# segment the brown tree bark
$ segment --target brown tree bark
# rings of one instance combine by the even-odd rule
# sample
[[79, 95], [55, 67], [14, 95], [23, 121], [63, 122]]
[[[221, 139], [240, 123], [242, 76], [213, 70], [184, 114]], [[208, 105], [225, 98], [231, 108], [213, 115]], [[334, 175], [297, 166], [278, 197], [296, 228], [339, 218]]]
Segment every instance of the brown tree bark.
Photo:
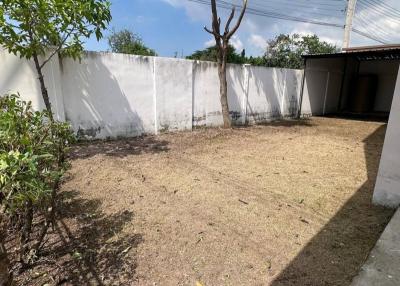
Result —
[[207, 27], [203, 27], [206, 31], [214, 36], [216, 42], [216, 46], [218, 50], [218, 57], [217, 61], [218, 65], [218, 73], [220, 84], [220, 99], [224, 124], [224, 128], [230, 128], [232, 125], [232, 121], [230, 116], [230, 112], [228, 100], [227, 83], [227, 77], [226, 73], [227, 69], [227, 56], [229, 41], [239, 27], [244, 16], [247, 6], [247, 0], [243, 0], [243, 5], [242, 10], [234, 27], [230, 31], [230, 25], [234, 17], [235, 13], [235, 7], [233, 7], [230, 15], [225, 26], [225, 30], [222, 35], [220, 31], [221, 20], [218, 16], [216, 0], [211, 0], [212, 20], [212, 30], [208, 29]]
[[222, 110], [223, 120], [224, 124], [224, 128], [230, 128], [232, 125], [232, 121], [230, 115], [229, 105], [228, 100], [227, 79], [226, 77], [227, 67], [226, 61], [227, 55], [227, 48], [222, 47], [224, 48], [222, 50], [221, 48], [221, 53], [220, 58], [218, 61], [218, 72], [220, 84], [220, 99]]
[[42, 96], [45, 104], [46, 109], [49, 113], [50, 120], [53, 121], [53, 116], [51, 104], [46, 86], [45, 84], [44, 77], [42, 69], [43, 68], [41, 64], [40, 66], [39, 59], [37, 53], [33, 53], [33, 58], [36, 70], [38, 75], [38, 79], [40, 84]]

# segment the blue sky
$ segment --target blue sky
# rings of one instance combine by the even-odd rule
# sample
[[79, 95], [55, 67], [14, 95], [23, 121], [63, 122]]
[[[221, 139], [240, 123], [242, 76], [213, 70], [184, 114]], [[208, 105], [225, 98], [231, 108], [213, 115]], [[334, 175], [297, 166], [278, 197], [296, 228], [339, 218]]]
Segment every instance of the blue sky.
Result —
[[[113, 19], [109, 27], [117, 29], [128, 28], [141, 36], [146, 45], [156, 50], [160, 56], [172, 57], [176, 53], [186, 56], [196, 50], [205, 48], [212, 43], [212, 37], [203, 30], [204, 25], [209, 25], [210, 19], [210, 8], [187, 0], [111, 0]], [[320, 38], [336, 45], [341, 46], [343, 34], [343, 29], [269, 18], [247, 14], [237, 34], [231, 41], [238, 50], [245, 48], [248, 55], [259, 55], [263, 53], [267, 40], [281, 33], [317, 34]], [[264, 10], [270, 10], [292, 16], [333, 23], [344, 24], [344, 9], [346, 5], [346, 0], [249, 0], [250, 7]], [[355, 27], [371, 35], [383, 37], [391, 43], [400, 43], [400, 17], [398, 22], [391, 17], [381, 17], [380, 12], [388, 13], [386, 6], [371, 6], [370, 4], [378, 0], [359, 0], [357, 5]], [[109, 49], [105, 38], [99, 42], [90, 38], [86, 43], [86, 50], [105, 51]], [[353, 33], [351, 42], [352, 46], [378, 44], [378, 43]], [[400, 0], [379, 0], [380, 4], [392, 6], [400, 10]], [[220, 9], [222, 18], [226, 17], [226, 11]], [[226, 0], [230, 3], [240, 3], [240, 0]], [[394, 12], [391, 16], [397, 16]], [[106, 30], [105, 35], [110, 34]], [[377, 26], [383, 28], [378, 30]]]

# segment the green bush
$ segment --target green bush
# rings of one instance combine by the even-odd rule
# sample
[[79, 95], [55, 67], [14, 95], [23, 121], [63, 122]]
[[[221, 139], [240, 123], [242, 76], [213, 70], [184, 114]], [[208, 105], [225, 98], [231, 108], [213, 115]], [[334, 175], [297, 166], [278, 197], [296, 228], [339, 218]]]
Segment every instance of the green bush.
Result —
[[[20, 258], [22, 263], [32, 249], [37, 251], [49, 226], [53, 219], [56, 205], [56, 193], [61, 177], [68, 168], [68, 164], [65, 157], [69, 145], [75, 140], [69, 125], [65, 123], [53, 121], [47, 111], [34, 111], [30, 102], [22, 101], [18, 95], [13, 94], [0, 97], [0, 192], [1, 215], [13, 224], [14, 228], [20, 233]], [[42, 217], [40, 235], [36, 237], [36, 242], [31, 242], [31, 234], [33, 230], [33, 222], [35, 217]]]

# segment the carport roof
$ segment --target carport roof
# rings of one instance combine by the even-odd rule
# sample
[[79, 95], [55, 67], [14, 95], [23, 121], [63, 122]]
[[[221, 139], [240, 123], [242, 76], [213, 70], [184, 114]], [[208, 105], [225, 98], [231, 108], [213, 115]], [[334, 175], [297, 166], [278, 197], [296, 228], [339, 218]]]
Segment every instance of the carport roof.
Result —
[[355, 58], [361, 61], [362, 60], [366, 61], [373, 60], [400, 60], [400, 45], [383, 45], [379, 46], [368, 46], [351, 48], [343, 49], [343, 52], [328, 54], [319, 54], [303, 55], [303, 58], [308, 59], [312, 58], [316, 59], [321, 58], [343, 58], [350, 57]]

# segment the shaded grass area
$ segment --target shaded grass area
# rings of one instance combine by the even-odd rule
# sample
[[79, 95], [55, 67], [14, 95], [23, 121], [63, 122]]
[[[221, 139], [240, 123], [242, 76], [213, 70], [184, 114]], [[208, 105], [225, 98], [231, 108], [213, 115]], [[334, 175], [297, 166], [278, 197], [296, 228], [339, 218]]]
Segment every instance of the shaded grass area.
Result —
[[79, 197], [76, 191], [62, 193], [63, 198], [59, 210], [56, 224], [48, 236], [47, 240], [38, 260], [34, 262], [33, 267], [15, 275], [18, 285], [121, 285], [130, 279], [135, 272], [136, 266], [135, 253], [137, 245], [142, 242], [142, 234], [120, 235], [122, 228], [133, 219], [134, 213], [128, 210], [122, 210], [107, 216], [101, 209], [101, 202], [97, 200], [86, 200]]

